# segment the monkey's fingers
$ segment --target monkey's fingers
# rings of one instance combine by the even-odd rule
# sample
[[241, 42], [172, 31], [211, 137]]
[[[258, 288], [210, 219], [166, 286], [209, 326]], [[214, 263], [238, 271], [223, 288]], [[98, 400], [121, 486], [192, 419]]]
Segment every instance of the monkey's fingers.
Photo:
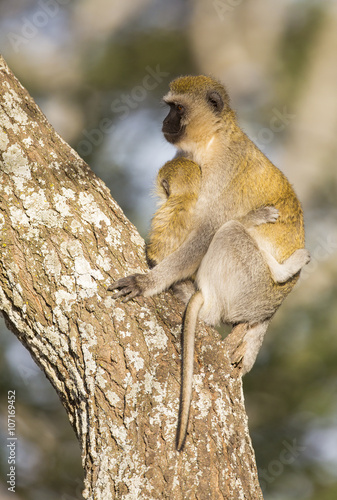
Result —
[[126, 302], [132, 299], [141, 294], [141, 290], [137, 283], [137, 275], [133, 275], [123, 278], [117, 280], [108, 287], [108, 291], [113, 291], [118, 289], [120, 290], [115, 292], [113, 298], [124, 297], [123, 302]]
[[252, 220], [254, 224], [255, 225], [259, 225], [267, 223], [274, 223], [278, 220], [279, 216], [279, 210], [273, 206], [265, 206], [257, 209], [253, 211], [248, 214]]
[[131, 293], [133, 289], [130, 287], [125, 287], [120, 290], [115, 292], [113, 296], [113, 298], [117, 298], [127, 296]]
[[117, 280], [110, 285], [109, 284], [108, 291], [110, 291], [122, 288], [129, 286], [131, 282], [130, 278], [134, 277], [133, 276], [133, 275], [127, 277], [121, 278]]
[[266, 218], [266, 222], [270, 222], [272, 223], [277, 221], [279, 217], [279, 211], [276, 207], [272, 206], [266, 206], [265, 208], [266, 212], [265, 216]]
[[135, 289], [129, 293], [122, 301], [124, 303], [125, 303], [140, 295], [140, 291], [139, 289]]

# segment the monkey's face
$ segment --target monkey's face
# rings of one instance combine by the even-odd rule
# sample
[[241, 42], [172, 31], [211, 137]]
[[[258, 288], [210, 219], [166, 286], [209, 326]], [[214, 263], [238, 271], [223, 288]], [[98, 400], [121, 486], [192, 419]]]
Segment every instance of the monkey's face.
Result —
[[159, 195], [160, 199], [166, 201], [171, 195], [172, 197], [183, 196], [186, 200], [186, 197], [199, 194], [201, 179], [201, 170], [198, 164], [186, 158], [179, 157], [167, 162], [166, 162], [164, 166], [159, 170], [157, 178], [157, 194]]
[[173, 81], [170, 86], [170, 92], [164, 97], [164, 101], [169, 105], [170, 109], [163, 122], [162, 130], [167, 141], [188, 152], [192, 152], [205, 146], [216, 132], [221, 128], [225, 112], [229, 110], [228, 97], [224, 88], [217, 82], [207, 77], [199, 76], [201, 77], [185, 77], [179, 78]]
[[184, 123], [184, 120], [186, 113], [185, 107], [182, 104], [174, 102], [166, 101], [170, 108], [169, 112], [163, 122], [162, 131], [167, 141], [175, 145], [184, 135], [186, 127], [186, 123]]

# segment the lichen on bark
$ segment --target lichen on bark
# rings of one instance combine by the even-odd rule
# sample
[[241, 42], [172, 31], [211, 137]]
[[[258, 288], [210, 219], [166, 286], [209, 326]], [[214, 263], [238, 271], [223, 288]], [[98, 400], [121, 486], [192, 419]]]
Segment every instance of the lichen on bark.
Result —
[[9, 326], [44, 371], [58, 393], [80, 442], [85, 478], [83, 498], [104, 499], [225, 499], [263, 498], [258, 483], [254, 455], [248, 431], [240, 378], [235, 375], [228, 360], [226, 346], [215, 331], [199, 323], [196, 347], [194, 389], [189, 430], [184, 451], [179, 454], [175, 448], [180, 386], [180, 340], [183, 306], [169, 292], [147, 299], [140, 297], [126, 304], [112, 298], [106, 289], [113, 279], [132, 273], [146, 271], [143, 241], [111, 196], [109, 190], [80, 157], [57, 134], [27, 92], [11, 73], [4, 60], [0, 58], [0, 308]]

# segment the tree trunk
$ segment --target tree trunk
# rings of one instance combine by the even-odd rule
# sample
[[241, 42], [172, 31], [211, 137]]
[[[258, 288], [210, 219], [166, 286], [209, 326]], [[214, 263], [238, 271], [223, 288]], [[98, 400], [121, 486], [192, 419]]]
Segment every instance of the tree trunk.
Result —
[[178, 454], [175, 448], [180, 386], [180, 338], [183, 307], [170, 292], [151, 298], [138, 298], [126, 304], [112, 298], [106, 289], [115, 278], [146, 270], [143, 240], [112, 198], [108, 189], [79, 156], [55, 132], [27, 92], [11, 73], [4, 60], [0, 57], [0, 233], [1, 237], [0, 308], [8, 325], [44, 371], [58, 393], [80, 442], [85, 479], [84, 498], [97, 499], [262, 499], [244, 406], [241, 380], [229, 362], [226, 345], [215, 331], [199, 323], [196, 347], [194, 389], [189, 430], [184, 450]]

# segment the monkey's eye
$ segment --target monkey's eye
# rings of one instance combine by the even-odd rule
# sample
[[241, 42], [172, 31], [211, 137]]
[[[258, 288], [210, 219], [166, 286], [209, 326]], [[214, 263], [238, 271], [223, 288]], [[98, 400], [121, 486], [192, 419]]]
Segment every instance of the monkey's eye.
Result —
[[181, 104], [177, 104], [176, 107], [177, 112], [180, 114], [182, 114], [184, 112], [184, 108]]

